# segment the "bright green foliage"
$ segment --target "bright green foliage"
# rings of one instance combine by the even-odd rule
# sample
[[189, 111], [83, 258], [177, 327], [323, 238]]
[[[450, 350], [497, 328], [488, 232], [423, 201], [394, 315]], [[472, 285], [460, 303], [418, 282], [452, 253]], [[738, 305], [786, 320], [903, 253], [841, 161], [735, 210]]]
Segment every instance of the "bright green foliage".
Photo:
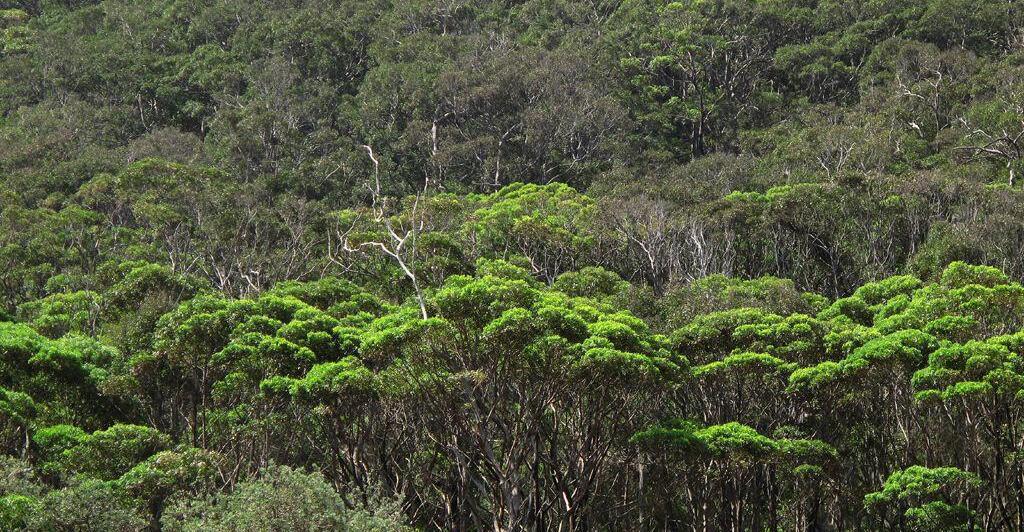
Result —
[[[362, 457], [387, 450], [388, 441], [401, 442], [410, 437], [436, 438], [443, 453], [485, 453], [488, 463], [461, 466], [446, 462], [418, 465], [418, 458], [402, 459], [400, 467], [429, 467], [438, 475], [449, 475], [465, 466], [470, 477], [489, 478], [491, 467], [510, 468], [544, 456], [558, 466], [538, 472], [538, 479], [517, 476], [501, 481], [524, 491], [563, 474], [581, 475], [579, 458], [587, 450], [529, 445], [523, 438], [533, 432], [552, 442], [572, 438], [591, 438], [610, 446], [621, 446], [631, 427], [650, 417], [651, 408], [685, 372], [685, 362], [669, 353], [664, 338], [651, 334], [644, 322], [625, 312], [614, 312], [603, 303], [543, 289], [506, 268], [507, 278], [485, 264], [478, 277], [453, 276], [427, 300], [432, 317], [424, 321], [408, 306], [384, 315], [365, 327], [357, 356], [313, 366], [302, 379], [275, 378], [262, 382], [266, 394], [289, 394], [297, 404], [315, 406], [312, 419], [329, 444], [345, 447], [355, 483], [368, 481], [359, 470], [367, 465]], [[429, 405], [418, 428], [380, 427], [373, 418], [385, 412], [404, 412], [411, 405]], [[549, 407], [563, 413], [567, 423], [597, 423], [583, 435], [569, 433], [547, 423]], [[489, 515], [509, 523], [522, 523], [523, 516], [497, 510], [492, 514], [482, 508], [474, 511], [474, 520]], [[515, 431], [484, 442], [468, 436], [481, 431], [494, 431], [503, 427]], [[481, 500], [506, 501], [506, 494], [488, 492], [467, 484]], [[453, 441], [438, 440], [451, 431], [467, 435]], [[531, 397], [529, 390], [539, 386], [548, 391]]]
[[608, 297], [623, 296], [631, 289], [631, 285], [614, 272], [598, 267], [586, 267], [576, 271], [567, 272], [558, 276], [552, 284], [553, 288], [570, 296], [600, 299]]
[[699, 428], [691, 422], [678, 420], [662, 427], [657, 427], [637, 433], [632, 439], [637, 442], [647, 444], [664, 445], [713, 460], [757, 461], [762, 460], [779, 450], [778, 442], [760, 434], [754, 428], [735, 422]]
[[[971, 530], [969, 523], [973, 520], [972, 512], [964, 505], [967, 493], [982, 484], [977, 475], [952, 467], [929, 468], [916, 465], [896, 472], [887, 478], [881, 491], [871, 493], [864, 497], [865, 505], [881, 513], [882, 523], [897, 523], [904, 519], [912, 530]], [[893, 512], [896, 516], [890, 516], [885, 512]]]
[[543, 186], [528, 184], [515, 184], [504, 188], [495, 193], [480, 198], [481, 205], [471, 216], [464, 229], [468, 239], [477, 243], [487, 255], [507, 258], [510, 252], [526, 257], [534, 274], [552, 281], [563, 272], [575, 269], [586, 258], [595, 242], [590, 234], [594, 213], [593, 201], [565, 184], [552, 184]]
[[0, 497], [0, 525], [9, 530], [22, 529], [27, 528], [30, 520], [39, 510], [39, 503], [37, 499], [19, 494], [11, 494]]
[[80, 291], [69, 293], [55, 293], [44, 298], [23, 304], [19, 308], [18, 314], [36, 330], [52, 338], [57, 338], [72, 331], [89, 334], [94, 333], [99, 311], [99, 299], [96, 293], [89, 291]]
[[[336, 362], [332, 362], [316, 365], [302, 378], [289, 382], [287, 391], [292, 395], [308, 401], [326, 401], [333, 397], [344, 398], [350, 400], [373, 393], [374, 381], [374, 375], [356, 358], [351, 356]], [[275, 380], [264, 381], [264, 386], [268, 389], [274, 389], [278, 386]]]
[[[699, 522], [736, 505], [748, 507], [748, 519], [770, 519], [769, 500], [792, 509], [820, 499], [822, 486], [840, 482], [855, 486], [830, 504], [856, 506], [860, 523], [928, 529], [962, 525], [1011, 484], [1018, 466], [1015, 435], [1024, 384], [1019, 333], [991, 336], [1015, 319], [1019, 285], [988, 269], [953, 264], [936, 283], [905, 276], [878, 281], [828, 305], [798, 294], [791, 304], [821, 311], [813, 316], [777, 306], [782, 315], [770, 312], [739, 283], [707, 283], [701, 289], [731, 308], [700, 314], [668, 337], [654, 333], [646, 321], [618, 307], [630, 288], [619, 276], [598, 268], [560, 275], [549, 288], [511, 261], [478, 260], [476, 275], [453, 275], [425, 295], [430, 318], [423, 320], [414, 301], [392, 306], [340, 279], [284, 283], [257, 297], [237, 300], [201, 293], [160, 318], [150, 352], [133, 356], [127, 370], [117, 350], [75, 333], [52, 341], [19, 324], [7, 324], [6, 357], [11, 375], [31, 375], [29, 385], [4, 389], [7, 445], [14, 451], [30, 450], [36, 470], [60, 483], [54, 491], [21, 489], [4, 497], [4, 520], [26, 524], [49, 508], [95, 496], [128, 526], [139, 516], [174, 529], [257, 527], [264, 493], [289, 511], [260, 519], [283, 526], [339, 526], [348, 519], [390, 527], [397, 513], [380, 514], [372, 505], [354, 512], [338, 500], [371, 500], [393, 478], [415, 478], [430, 490], [459, 489], [488, 504], [460, 513], [466, 523], [498, 522], [524, 527], [529, 515], [510, 511], [515, 492], [562, 496], [547, 486], [589, 475], [613, 475], [631, 459], [646, 461], [643, 500], [681, 522]], [[45, 421], [82, 408], [66, 393], [70, 384], [94, 394], [124, 379], [143, 413], [172, 409], [160, 422], [167, 430], [122, 423], [95, 432]], [[246, 460], [237, 454], [240, 445], [279, 457], [305, 457], [350, 490], [341, 495], [310, 484], [295, 490], [262, 479], [243, 482], [223, 496], [225, 469]], [[942, 487], [918, 492], [890, 449], [914, 458], [928, 453], [951, 463], [971, 455], [956, 475], [919, 475]], [[611, 453], [598, 461], [590, 449]], [[478, 456], [474, 463], [449, 457]]]
[[716, 458], [728, 458], [734, 460], [755, 460], [776, 450], [778, 445], [770, 439], [759, 434], [756, 430], [735, 422], [731, 422], [726, 424], [709, 427], [696, 432], [695, 436], [703, 445], [707, 453]]
[[[356, 352], [360, 343], [359, 328], [384, 308], [380, 301], [343, 280], [327, 279], [314, 283], [291, 283], [283, 285], [257, 299], [232, 301], [216, 297], [199, 296], [161, 319], [154, 344], [159, 357], [136, 360], [136, 369], [155, 386], [187, 386], [179, 400], [191, 404], [208, 405], [213, 414], [168, 420], [170, 427], [191, 425], [193, 442], [205, 441], [212, 425], [224, 439], [218, 441], [228, 446], [232, 438], [259, 438], [260, 434], [288, 429], [270, 425], [258, 419], [267, 404], [261, 389], [273, 389], [275, 380], [301, 377], [317, 364], [328, 364]], [[149, 396], [145, 401], [157, 401], [159, 397]]]
[[47, 343], [44, 338], [27, 326], [8, 322], [0, 322], [0, 352], [3, 356], [3, 375], [5, 381], [10, 381], [24, 376], [24, 370], [28, 360]]
[[26, 325], [0, 322], [0, 386], [6, 386], [7, 400], [14, 422], [23, 424], [30, 419], [43, 425], [65, 422], [78, 423], [93, 426], [111, 418], [110, 407], [117, 403], [100, 390], [112, 370], [116, 370], [117, 351], [92, 338], [70, 335], [55, 341], [45, 338]]
[[104, 480], [113, 480], [125, 473], [135, 465], [155, 453], [165, 449], [170, 445], [170, 438], [156, 430], [148, 427], [117, 424], [108, 429], [88, 434], [82, 433], [69, 426], [50, 427], [45, 438], [40, 439], [38, 432], [36, 441], [50, 457], [47, 470], [69, 476], [83, 475]]

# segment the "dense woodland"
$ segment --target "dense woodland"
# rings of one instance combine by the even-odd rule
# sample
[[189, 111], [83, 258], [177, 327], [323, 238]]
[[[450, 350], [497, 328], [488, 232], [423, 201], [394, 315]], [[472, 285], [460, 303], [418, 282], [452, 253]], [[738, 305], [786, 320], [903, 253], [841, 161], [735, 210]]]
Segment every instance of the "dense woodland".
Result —
[[582, 530], [1024, 530], [1024, 60], [1024, 3], [1001, 0], [0, 0], [0, 529], [49, 531]]

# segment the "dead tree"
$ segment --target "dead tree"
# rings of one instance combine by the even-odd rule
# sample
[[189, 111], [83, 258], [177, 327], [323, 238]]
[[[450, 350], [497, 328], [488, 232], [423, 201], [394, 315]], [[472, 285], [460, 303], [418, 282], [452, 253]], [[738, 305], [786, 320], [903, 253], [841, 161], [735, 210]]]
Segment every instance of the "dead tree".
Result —
[[[371, 145], [362, 145], [373, 164], [373, 180], [367, 185], [371, 198], [370, 215], [374, 223], [384, 230], [383, 238], [365, 241], [353, 242], [351, 235], [358, 223], [358, 218], [345, 228], [337, 230], [335, 237], [343, 251], [350, 253], [364, 252], [368, 249], [376, 249], [395, 262], [412, 284], [423, 319], [428, 319], [428, 314], [424, 294], [416, 273], [417, 244], [418, 238], [425, 226], [425, 217], [420, 204], [425, 198], [429, 185], [429, 179], [425, 179], [423, 188], [415, 194], [407, 221], [397, 220], [389, 212], [391, 198], [383, 195], [380, 178], [380, 163]], [[330, 261], [341, 265], [341, 263], [329, 252]]]

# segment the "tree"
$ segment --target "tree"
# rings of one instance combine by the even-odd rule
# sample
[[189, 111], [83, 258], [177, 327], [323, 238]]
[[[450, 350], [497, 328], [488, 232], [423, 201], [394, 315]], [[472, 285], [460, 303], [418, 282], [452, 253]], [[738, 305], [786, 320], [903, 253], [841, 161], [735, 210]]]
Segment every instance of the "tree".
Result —
[[915, 465], [895, 472], [887, 478], [881, 491], [868, 494], [865, 498], [865, 505], [878, 509], [882, 525], [914, 530], [969, 530], [973, 528], [973, 516], [965, 500], [966, 491], [981, 484], [980, 479], [976, 476], [953, 467], [929, 468]]
[[416, 273], [417, 246], [418, 238], [424, 228], [426, 222], [419, 205], [428, 191], [429, 180], [425, 181], [423, 189], [414, 196], [408, 212], [408, 219], [394, 218], [390, 215], [389, 198], [383, 195], [379, 170], [380, 162], [375, 155], [372, 146], [363, 145], [373, 164], [373, 180], [367, 187], [370, 193], [372, 222], [382, 227], [384, 233], [381, 238], [355, 239], [351, 236], [358, 220], [358, 215], [350, 211], [341, 213], [339, 217], [339, 228], [336, 233], [336, 238], [342, 250], [351, 253], [363, 248], [373, 248], [392, 258], [412, 284], [423, 320], [428, 318], [424, 294]]

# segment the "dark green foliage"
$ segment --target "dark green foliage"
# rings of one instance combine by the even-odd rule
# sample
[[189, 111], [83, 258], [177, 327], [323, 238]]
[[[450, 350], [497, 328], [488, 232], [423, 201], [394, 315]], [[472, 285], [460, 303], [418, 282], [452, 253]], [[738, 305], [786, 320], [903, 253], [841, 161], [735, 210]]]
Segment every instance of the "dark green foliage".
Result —
[[145, 530], [147, 523], [145, 515], [137, 506], [137, 502], [127, 496], [113, 485], [96, 479], [87, 479], [78, 484], [61, 489], [51, 491], [34, 502], [35, 507], [32, 513], [25, 519], [28, 530], [79, 530], [92, 532], [111, 531], [125, 532]]
[[383, 499], [373, 499], [371, 509], [360, 503], [356, 509], [350, 509], [342, 498], [321, 475], [307, 473], [284, 466], [271, 465], [263, 470], [259, 477], [239, 483], [231, 492], [218, 498], [196, 501], [179, 500], [167, 510], [161, 522], [163, 529], [173, 531], [222, 531], [239, 530], [262, 531], [292, 530], [299, 531], [332, 530], [375, 531], [388, 532], [402, 529], [398, 521], [400, 510], [395, 504]]

